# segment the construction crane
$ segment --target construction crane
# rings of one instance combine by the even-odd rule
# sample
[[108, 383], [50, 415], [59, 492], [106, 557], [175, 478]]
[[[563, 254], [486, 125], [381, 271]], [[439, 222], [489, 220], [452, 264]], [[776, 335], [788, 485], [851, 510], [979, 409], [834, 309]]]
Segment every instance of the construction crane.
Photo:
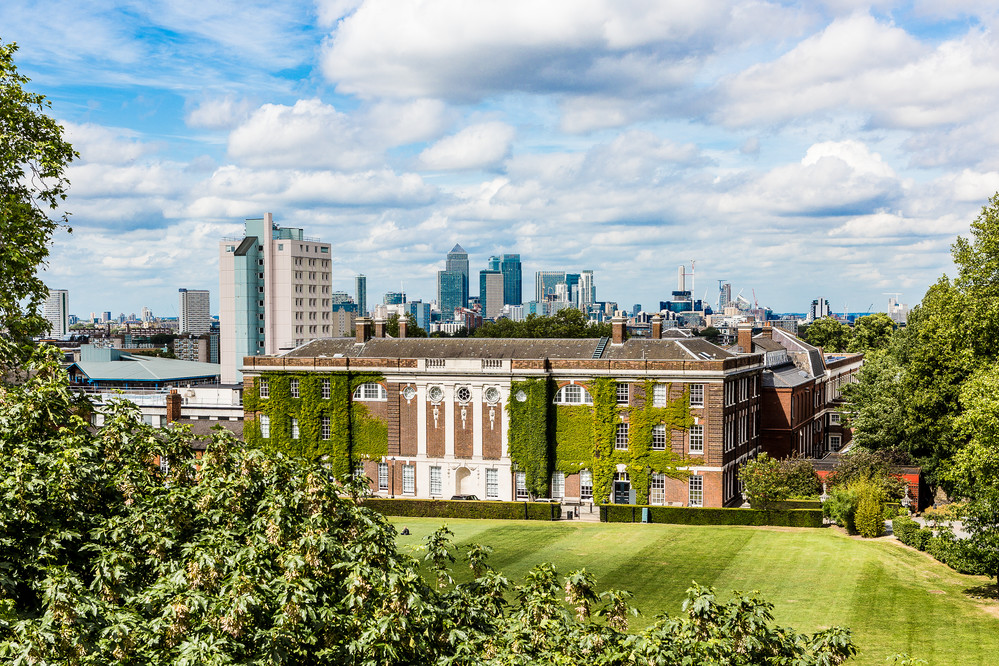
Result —
[[759, 309], [757, 298], [755, 293], [755, 289], [752, 289], [753, 299], [754, 309]]
[[871, 303], [866, 313], [868, 315], [870, 314], [873, 308], [874, 303]]

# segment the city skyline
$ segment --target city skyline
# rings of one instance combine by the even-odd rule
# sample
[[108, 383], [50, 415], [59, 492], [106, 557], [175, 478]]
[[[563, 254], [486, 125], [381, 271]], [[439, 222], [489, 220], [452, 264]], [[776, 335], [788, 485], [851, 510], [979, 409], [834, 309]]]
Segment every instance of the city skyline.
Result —
[[996, 10], [986, 3], [788, 3], [724, 2], [674, 6], [662, 3], [554, 2], [542, 16], [531, 3], [450, 4], [440, 0], [394, 8], [384, 0], [271, 3], [76, 3], [51, 0], [38, 7], [6, 2], [0, 9], [3, 40], [19, 43], [16, 61], [34, 89], [47, 95], [81, 157], [69, 170], [72, 235], [57, 233], [45, 282], [72, 291], [76, 311], [152, 309], [176, 317], [175, 284], [212, 289], [218, 268], [214, 239], [239, 234], [243, 219], [272, 211], [282, 222], [333, 240], [333, 287], [349, 291], [354, 274], [366, 273], [373, 295], [405, 282], [406, 292], [430, 297], [447, 248], [460, 241], [474, 259], [519, 252], [525, 273], [584, 265], [598, 272], [601, 299], [647, 305], [661, 300], [672, 288], [671, 268], [696, 257], [700, 285], [723, 278], [778, 311], [799, 311], [821, 292], [835, 310], [863, 310], [897, 291], [913, 304], [942, 273], [954, 274], [948, 248], [999, 186], [999, 103]]

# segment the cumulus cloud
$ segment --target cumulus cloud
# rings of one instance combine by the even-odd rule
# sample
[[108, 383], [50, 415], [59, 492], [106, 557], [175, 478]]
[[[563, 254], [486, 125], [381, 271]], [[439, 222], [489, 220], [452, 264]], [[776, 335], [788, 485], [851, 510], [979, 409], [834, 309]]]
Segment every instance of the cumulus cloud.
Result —
[[455, 134], [444, 138], [424, 150], [420, 155], [420, 161], [428, 168], [434, 170], [458, 170], [487, 168], [496, 166], [508, 156], [515, 131], [514, 127], [502, 122], [486, 122], [467, 127]]
[[187, 113], [185, 121], [188, 126], [197, 128], [214, 129], [230, 129], [236, 126], [248, 116], [252, 108], [251, 104], [248, 100], [235, 98], [232, 94], [223, 97], [202, 100]]
[[156, 146], [140, 140], [134, 131], [123, 128], [108, 127], [90, 123], [79, 124], [71, 122], [63, 121], [67, 139], [80, 154], [80, 159], [85, 162], [118, 165], [129, 164], [142, 157], [156, 151]]

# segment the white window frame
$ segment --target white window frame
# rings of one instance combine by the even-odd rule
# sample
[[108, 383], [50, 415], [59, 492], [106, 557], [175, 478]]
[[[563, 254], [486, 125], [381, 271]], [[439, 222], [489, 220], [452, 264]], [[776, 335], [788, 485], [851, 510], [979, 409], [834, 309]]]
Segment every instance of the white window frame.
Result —
[[402, 491], [404, 495], [415, 495], [415, 466], [411, 464], [404, 464], [402, 467]]
[[579, 404], [593, 405], [592, 395], [588, 392], [584, 386], [577, 384], [569, 384], [561, 388], [556, 394], [554, 402], [558, 404], [574, 405]]
[[616, 401], [618, 405], [629, 405], [629, 383], [619, 382], [616, 387]]
[[330, 417], [324, 415], [321, 419], [321, 440], [329, 440], [331, 435], [331, 424]]
[[322, 379], [321, 383], [322, 399], [329, 399], [331, 396], [331, 379]]
[[291, 439], [300, 439], [300, 430], [299, 426], [298, 419], [294, 417], [291, 417], [290, 422]]
[[829, 451], [838, 451], [842, 445], [842, 437], [839, 435], [829, 435]]
[[703, 477], [699, 475], [695, 474], [689, 477], [688, 482], [688, 506], [695, 507], [699, 507], [703, 506]]
[[269, 398], [269, 382], [267, 378], [259, 377], [258, 376], [257, 380], [258, 398]]
[[615, 450], [628, 450], [629, 423], [619, 423], [616, 425], [615, 438]]
[[593, 489], [592, 472], [588, 469], [584, 469], [580, 471], [580, 500], [592, 500], [593, 496]]
[[263, 414], [259, 418], [259, 422], [261, 434], [263, 438], [270, 438], [270, 420], [269, 415]]
[[695, 407], [700, 408], [704, 406], [704, 384], [689, 384], [689, 403], [690, 407]]
[[358, 386], [353, 393], [353, 399], [363, 401], [382, 401], [387, 400], [387, 394], [384, 387], [380, 383], [374, 382], [368, 382]]
[[387, 491], [389, 488], [389, 472], [388, 465], [385, 461], [378, 463], [378, 487], [379, 491]]
[[668, 385], [663, 383], [657, 383], [653, 385], [653, 392], [652, 401], [653, 407], [666, 407], [668, 403], [669, 397]]
[[832, 426], [837, 425], [841, 425], [841, 415], [835, 412], [829, 414], [829, 424]]
[[292, 398], [300, 398], [300, 380], [297, 378], [290, 378], [289, 384], [290, 394]]
[[526, 473], [522, 471], [518, 471], [514, 473], [515, 489], [515, 500], [522, 501], [529, 499], [529, 493], [526, 484]]
[[652, 428], [652, 437], [651, 450], [658, 451], [665, 451], [669, 446], [665, 424], [655, 424]]
[[430, 496], [438, 496], [442, 495], [442, 468], [439, 466], [430, 466]]
[[358, 461], [354, 467], [354, 478], [361, 478], [365, 476], [364, 467], [364, 461]]
[[689, 441], [688, 452], [691, 454], [704, 454], [704, 430], [703, 425], [692, 425], [689, 430], [688, 437]]
[[565, 476], [563, 472], [559, 471], [552, 472], [551, 485], [551, 499], [563, 499], [565, 494]]
[[652, 472], [651, 475], [649, 489], [649, 503], [652, 505], [665, 505], [665, 484], [666, 475], [662, 473]]
[[499, 474], [498, 469], [492, 468], [486, 468], [486, 493], [485, 495], [487, 499], [499, 499]]

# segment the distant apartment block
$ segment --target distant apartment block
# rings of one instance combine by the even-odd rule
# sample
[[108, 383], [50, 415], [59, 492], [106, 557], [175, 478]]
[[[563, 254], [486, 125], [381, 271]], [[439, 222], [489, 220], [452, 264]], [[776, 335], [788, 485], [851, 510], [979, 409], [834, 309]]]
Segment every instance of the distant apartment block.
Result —
[[307, 238], [300, 228], [284, 228], [274, 223], [271, 213], [262, 218], [245, 220], [245, 237], [224, 239], [220, 243], [220, 349], [223, 383], [239, 383], [242, 377], [238, 369], [244, 357], [262, 354], [275, 354], [293, 349], [309, 340], [331, 337], [331, 246], [315, 238]]
[[366, 284], [366, 275], [360, 274], [355, 277], [355, 300], [357, 307], [357, 314], [360, 316], [365, 316], [367, 312], [367, 304], [366, 295], [367, 291]]
[[479, 295], [482, 316], [486, 319], [495, 319], [502, 313], [504, 304], [504, 276], [500, 270], [482, 270], [480, 274]]
[[206, 333], [210, 330], [212, 321], [210, 313], [210, 292], [206, 290], [190, 290], [182, 288], [178, 290], [179, 294], [179, 319], [178, 332], [199, 336]]
[[51, 289], [43, 307], [43, 316], [51, 325], [50, 335], [55, 338], [61, 338], [69, 333], [68, 290], [58, 289]]

